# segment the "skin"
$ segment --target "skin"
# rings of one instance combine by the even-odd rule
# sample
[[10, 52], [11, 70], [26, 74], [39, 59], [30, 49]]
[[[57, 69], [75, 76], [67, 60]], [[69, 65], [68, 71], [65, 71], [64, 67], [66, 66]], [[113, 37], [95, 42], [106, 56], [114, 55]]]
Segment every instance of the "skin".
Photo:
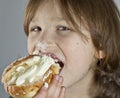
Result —
[[[81, 30], [86, 37], [87, 37], [87, 41], [86, 41], [82, 38], [78, 32], [75, 32], [74, 28], [71, 27], [63, 17], [61, 13], [57, 4], [53, 4], [53, 2], [48, 1], [44, 3], [43, 3], [38, 9], [34, 17], [30, 23], [29, 27], [28, 46], [28, 50], [29, 54], [33, 54], [34, 51], [39, 51], [47, 53], [52, 53], [54, 54], [60, 59], [64, 62], [64, 67], [60, 74], [61, 75], [56, 75], [53, 79], [51, 84], [50, 84], [49, 88], [43, 87], [38, 93], [35, 97], [36, 98], [81, 98], [79, 97], [86, 98], [90, 98], [88, 94], [88, 89], [89, 89], [93, 74], [92, 71], [92, 65], [93, 67], [96, 63], [95, 54], [96, 51], [92, 43], [90, 32], [82, 26]], [[36, 44], [40, 41], [46, 43], [47, 43], [47, 47], [43, 49], [39, 46]]]

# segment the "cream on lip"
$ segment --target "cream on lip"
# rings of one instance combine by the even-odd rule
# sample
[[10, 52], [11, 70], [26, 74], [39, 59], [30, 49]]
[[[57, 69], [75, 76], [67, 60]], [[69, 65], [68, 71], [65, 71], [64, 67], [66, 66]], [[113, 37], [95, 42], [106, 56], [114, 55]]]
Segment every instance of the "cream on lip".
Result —
[[[51, 57], [60, 61], [64, 63], [65, 63], [65, 57], [63, 53], [63, 51], [62, 53], [59, 49], [60, 53], [59, 51], [57, 54], [50, 51], [42, 51], [40, 47], [42, 46], [38, 43], [40, 42], [38, 42], [36, 48], [33, 53], [33, 55], [46, 55], [51, 56]], [[45, 44], [45, 46], [46, 46], [46, 45]], [[42, 52], [39, 52], [40, 51]]]

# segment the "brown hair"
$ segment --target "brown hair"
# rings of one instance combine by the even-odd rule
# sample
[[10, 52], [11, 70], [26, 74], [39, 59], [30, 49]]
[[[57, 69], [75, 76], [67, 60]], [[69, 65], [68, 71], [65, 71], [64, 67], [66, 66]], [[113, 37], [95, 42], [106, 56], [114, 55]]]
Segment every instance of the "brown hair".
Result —
[[[82, 19], [83, 21], [83, 18], [89, 27], [89, 30], [91, 34], [92, 40], [95, 47], [98, 51], [100, 50], [104, 51], [105, 55], [105, 58], [98, 60], [98, 62], [95, 68], [94, 73], [95, 73], [94, 76], [93, 84], [91, 87], [91, 92], [92, 98], [120, 98], [120, 40], [119, 42], [120, 36], [120, 14], [113, 0], [59, 0], [55, 0], [56, 2], [58, 1], [59, 3], [60, 8], [65, 18], [70, 21], [70, 23], [74, 26], [77, 31], [79, 31], [79, 27], [77, 23], [81, 23]], [[30, 22], [34, 16], [36, 10], [41, 3], [42, 2], [47, 0], [30, 0], [27, 7], [25, 15], [24, 25], [24, 29], [27, 35], [29, 34], [28, 28]]]

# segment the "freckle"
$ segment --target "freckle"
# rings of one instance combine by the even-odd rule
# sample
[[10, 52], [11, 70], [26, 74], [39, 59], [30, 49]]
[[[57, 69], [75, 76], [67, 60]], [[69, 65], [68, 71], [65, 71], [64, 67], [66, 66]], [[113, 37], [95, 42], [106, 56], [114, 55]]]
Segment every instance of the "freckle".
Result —
[[76, 45], [79, 45], [79, 42], [77, 42]]

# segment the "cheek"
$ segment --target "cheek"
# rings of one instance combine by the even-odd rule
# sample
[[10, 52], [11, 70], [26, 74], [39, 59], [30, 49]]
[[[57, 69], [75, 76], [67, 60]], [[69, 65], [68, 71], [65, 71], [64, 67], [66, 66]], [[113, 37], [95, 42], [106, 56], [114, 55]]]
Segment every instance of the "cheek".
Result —
[[32, 54], [34, 50], [34, 48], [35, 42], [33, 40], [29, 39], [29, 38], [28, 36], [27, 43], [27, 49], [29, 54]]
[[93, 61], [94, 55], [95, 50], [92, 44], [93, 43], [89, 43], [83, 44], [85, 43], [80, 43], [77, 45], [76, 43], [76, 46], [73, 46], [77, 48], [73, 48], [71, 51], [75, 54], [71, 55], [71, 56], [73, 60], [71, 61], [74, 62], [80, 63], [78, 64], [84, 67], [88, 67], [91, 63]]
[[66, 65], [69, 69], [70, 67], [72, 71], [73, 68], [75, 68], [74, 71], [77, 70], [75, 71], [79, 70], [77, 71], [81, 70], [82, 71], [88, 70], [90, 66], [94, 59], [95, 48], [94, 47], [91, 41], [85, 43], [85, 42], [77, 40], [77, 41], [72, 42], [69, 44], [65, 44], [67, 45], [65, 50], [65, 54], [67, 59]]
[[[68, 86], [72, 85], [73, 84], [79, 80], [80, 80], [84, 77], [85, 77], [91, 67], [91, 66], [95, 64], [94, 59], [94, 48], [91, 43], [87, 44], [86, 44], [79, 42], [75, 42], [71, 47], [71, 48], [68, 46], [65, 52], [66, 52], [67, 62], [64, 70], [63, 71], [63, 75], [65, 79], [65, 80], [64, 84]], [[69, 75], [72, 74], [72, 77]]]

